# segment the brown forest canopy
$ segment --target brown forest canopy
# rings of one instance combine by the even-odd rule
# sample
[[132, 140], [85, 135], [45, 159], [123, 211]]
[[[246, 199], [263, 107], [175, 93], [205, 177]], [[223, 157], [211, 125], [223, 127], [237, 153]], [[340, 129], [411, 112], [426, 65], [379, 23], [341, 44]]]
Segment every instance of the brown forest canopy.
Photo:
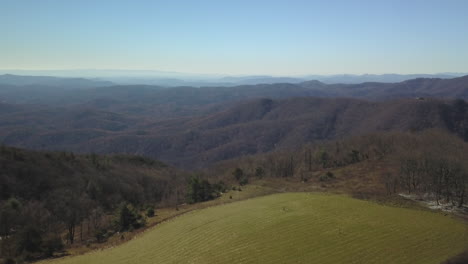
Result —
[[462, 100], [417, 99], [415, 98], [376, 102], [354, 99], [302, 97], [278, 100], [268, 99], [256, 99], [238, 103], [224, 110], [214, 107], [207, 113], [196, 116], [159, 120], [157, 116], [149, 113], [128, 113], [104, 111], [97, 108], [78, 105], [61, 108], [19, 105], [1, 105], [0, 139], [4, 144], [27, 148], [71, 151], [85, 153], [127, 153], [148, 156], [185, 168], [202, 167], [215, 162], [245, 155], [298, 147], [306, 143], [367, 134], [382, 131], [421, 131], [432, 128], [439, 128], [455, 134], [466, 140], [468, 136], [468, 104]]
[[[139, 156], [118, 155], [106, 156], [99, 156], [95, 154], [78, 155], [68, 152], [38, 152], [0, 146], [0, 238], [0, 257], [13, 257], [22, 256], [29, 260], [51, 255], [63, 247], [62, 239], [73, 245], [76, 236], [75, 231], [80, 225], [81, 239], [83, 241], [83, 223], [87, 226], [86, 237], [100, 240], [113, 230], [127, 229], [131, 223], [135, 227], [145, 224], [139, 213], [145, 206], [159, 204], [164, 205], [176, 203], [176, 192], [185, 186], [185, 177], [183, 173], [160, 162]], [[125, 221], [121, 224], [112, 220], [117, 209], [117, 220], [119, 214], [124, 214]], [[66, 234], [66, 239], [62, 238], [61, 233]]]

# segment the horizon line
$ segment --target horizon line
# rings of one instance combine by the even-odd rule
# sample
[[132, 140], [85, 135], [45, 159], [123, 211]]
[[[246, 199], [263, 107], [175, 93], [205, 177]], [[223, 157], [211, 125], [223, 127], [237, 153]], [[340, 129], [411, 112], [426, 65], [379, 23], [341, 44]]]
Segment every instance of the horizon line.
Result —
[[[429, 73], [427, 72], [411, 73], [383, 72], [385, 73], [314, 73], [292, 74], [280, 74], [258, 73], [241, 73], [237, 74], [223, 73], [204, 73], [188, 72], [167, 70], [151, 69], [135, 69], [101, 68], [78, 68], [56, 69], [8, 69], [0, 68], [0, 71], [5, 72], [12, 72], [16, 71], [19, 72], [23, 71], [38, 72], [52, 72], [93, 71], [97, 72], [102, 71], [114, 71], [141, 72], [149, 72], [164, 74], [198, 75], [213, 76], [236, 77], [260, 76], [261, 77], [285, 77], [328, 76], [361, 76], [372, 75], [376, 76], [389, 75], [468, 75], [468, 72], [435, 72]], [[2, 73], [5, 74], [10, 74], [8, 73]]]

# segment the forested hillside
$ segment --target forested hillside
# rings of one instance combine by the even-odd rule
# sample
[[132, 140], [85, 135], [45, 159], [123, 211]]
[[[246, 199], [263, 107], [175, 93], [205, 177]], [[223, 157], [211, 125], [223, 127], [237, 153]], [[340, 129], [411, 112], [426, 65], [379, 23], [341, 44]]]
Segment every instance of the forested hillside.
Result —
[[158, 204], [176, 204], [176, 194], [179, 189], [181, 194], [185, 193], [185, 175], [160, 162], [137, 156], [116, 155], [112, 156], [78, 155], [68, 152], [36, 152], [1, 146], [0, 151], [0, 236], [1, 256], [13, 258], [19, 257], [29, 260], [50, 256], [57, 251], [62, 251], [65, 242], [69, 245], [74, 244], [75, 240], [84, 241], [102, 241], [117, 231], [144, 226], [145, 220], [141, 212]]
[[74, 151], [84, 153], [124, 153], [148, 156], [168, 163], [187, 168], [201, 167], [219, 161], [247, 155], [282, 149], [293, 149], [306, 143], [314, 142], [383, 131], [421, 131], [432, 128], [438, 128], [457, 135], [464, 139], [468, 139], [468, 105], [464, 100], [416, 99], [404, 99], [376, 102], [357, 99], [302, 97], [278, 100], [268, 99], [255, 99], [235, 104], [227, 109], [223, 106], [213, 107], [206, 113], [202, 115], [161, 120], [148, 113], [137, 113], [133, 114], [106, 111], [84, 106], [53, 107], [5, 104], [1, 104], [0, 141], [7, 145], [37, 149]]
[[[418, 195], [437, 204], [443, 203], [468, 213], [467, 201], [468, 191], [468, 144], [458, 137], [439, 130], [428, 130], [423, 132], [415, 133], [390, 132], [370, 134], [325, 142], [318, 144], [309, 144], [293, 150], [285, 150], [249, 156], [217, 163], [216, 165], [203, 169], [204, 176], [213, 181], [230, 179], [241, 184], [265, 178], [302, 182], [306, 185], [317, 185], [329, 190], [339, 190], [355, 195], [360, 198], [378, 197], [384, 195], [392, 196], [400, 193]], [[286, 191], [289, 186], [285, 185], [281, 187]]]

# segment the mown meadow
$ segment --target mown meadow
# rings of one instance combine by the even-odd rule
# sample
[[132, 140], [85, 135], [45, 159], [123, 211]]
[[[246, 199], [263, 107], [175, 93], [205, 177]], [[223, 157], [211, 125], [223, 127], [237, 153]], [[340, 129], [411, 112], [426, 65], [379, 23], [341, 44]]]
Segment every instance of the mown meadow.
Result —
[[41, 263], [60, 264], [103, 263], [286, 263], [420, 263], [439, 263], [467, 249], [468, 245], [468, 232], [466, 223], [449, 215], [422, 210], [386, 206], [371, 202], [351, 198], [347, 196], [321, 193], [281, 193], [237, 202], [190, 212], [160, 224], [125, 244], [115, 247], [78, 256], [46, 261]]

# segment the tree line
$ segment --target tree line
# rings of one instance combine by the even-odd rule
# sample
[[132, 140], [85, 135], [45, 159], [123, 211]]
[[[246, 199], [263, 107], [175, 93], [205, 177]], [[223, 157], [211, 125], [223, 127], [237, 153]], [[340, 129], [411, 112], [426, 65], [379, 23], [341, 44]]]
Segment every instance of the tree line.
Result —
[[[208, 177], [233, 183], [238, 183], [239, 177], [232, 178], [231, 172], [240, 169], [245, 181], [261, 178], [297, 178], [304, 182], [311, 180], [324, 181], [329, 181], [337, 179], [331, 171], [343, 167], [359, 163], [366, 164], [381, 164], [381, 168], [375, 171], [375, 179], [382, 187], [384, 194], [391, 195], [402, 193], [406, 193], [422, 195], [437, 202], [450, 202], [457, 206], [462, 206], [466, 204], [468, 183], [468, 144], [458, 137], [443, 130], [429, 130], [424, 132], [413, 133], [409, 132], [393, 132], [379, 133], [306, 145], [296, 150], [285, 150], [245, 157], [229, 161], [221, 162], [215, 166], [205, 171]], [[381, 192], [376, 189], [376, 193]]]

